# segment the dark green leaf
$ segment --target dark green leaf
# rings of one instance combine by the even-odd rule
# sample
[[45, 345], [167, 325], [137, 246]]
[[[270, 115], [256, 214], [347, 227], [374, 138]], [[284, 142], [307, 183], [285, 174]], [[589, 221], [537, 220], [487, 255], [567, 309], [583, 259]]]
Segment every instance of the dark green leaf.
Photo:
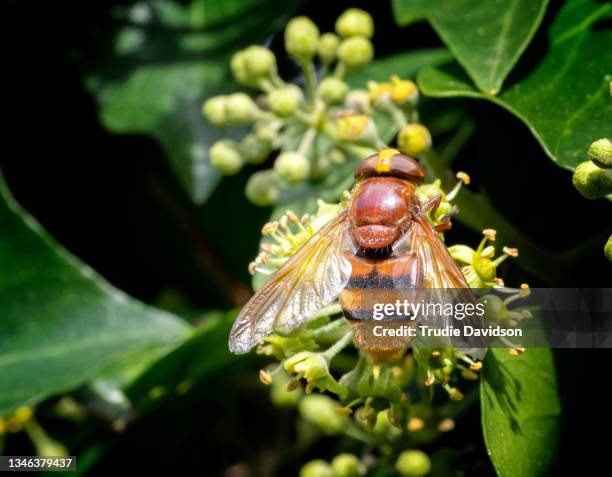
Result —
[[466, 70], [479, 89], [487, 94], [495, 95], [500, 91], [504, 81], [533, 37], [544, 15], [549, 0], [500, 0], [496, 1], [462, 0], [394, 0], [393, 4], [395, 17], [399, 24], [406, 24], [421, 18], [427, 18], [458, 61]]
[[226, 313], [220, 312], [212, 312], [203, 317], [203, 323], [190, 338], [151, 365], [146, 371], [127, 387], [126, 392], [131, 401], [135, 402], [141, 411], [155, 404], [157, 398], [166, 394], [183, 393], [200, 380], [211, 374], [248, 357], [248, 355], [241, 357], [231, 354], [228, 345], [229, 333], [234, 320], [237, 315], [237, 309]]
[[612, 16], [612, 4], [595, 2], [591, 0], [570, 0], [560, 10], [548, 34], [550, 46], [542, 61], [532, 70], [496, 97], [485, 95], [476, 90], [457, 64], [451, 64], [437, 68], [426, 68], [418, 74], [418, 82], [424, 94], [436, 97], [455, 97], [462, 96], [489, 100], [507, 109], [525, 123], [554, 162], [562, 167], [571, 169], [587, 158], [586, 152], [591, 142], [599, 138], [609, 136], [612, 123], [612, 105], [609, 98], [612, 58], [612, 30], [604, 28], [602, 21]]
[[375, 60], [370, 64], [351, 73], [347, 78], [348, 84], [353, 88], [365, 88], [369, 80], [373, 80], [379, 82], [389, 81], [389, 75], [396, 74], [402, 78], [413, 78], [419, 70], [425, 67], [439, 65], [447, 62], [453, 57], [446, 48], [432, 48], [391, 55]]
[[219, 175], [211, 166], [208, 159], [208, 149], [213, 142], [223, 137], [238, 137], [242, 132], [238, 130], [221, 130], [207, 123], [201, 113], [201, 103], [210, 96], [235, 91], [237, 87], [230, 77], [229, 58], [233, 52], [249, 44], [263, 40], [267, 34], [282, 25], [283, 15], [292, 9], [295, 2], [281, 2], [277, 0], [251, 0], [240, 2], [218, 2], [211, 0], [193, 0], [189, 6], [166, 1], [140, 2], [119, 15], [123, 23], [113, 36], [111, 50], [103, 60], [97, 58], [87, 77], [87, 84], [98, 100], [102, 124], [115, 133], [134, 133], [151, 135], [161, 143], [179, 180], [196, 203], [204, 203], [219, 179]]
[[536, 477], [544, 474], [555, 458], [559, 426], [560, 404], [558, 394], [554, 364], [551, 350], [543, 348], [529, 348], [519, 357], [512, 357], [507, 349], [490, 349], [484, 362], [483, 376], [480, 384], [481, 400], [482, 424], [486, 447], [499, 477], [529, 476]]
[[111, 286], [92, 270], [72, 256], [57, 244], [32, 217], [23, 212], [14, 201], [0, 175], [0, 310], [0, 409], [0, 416], [21, 405], [33, 404], [50, 395], [72, 389], [95, 377], [100, 370], [125, 354], [173, 343], [188, 335], [190, 328], [175, 316], [147, 306], [125, 295]]

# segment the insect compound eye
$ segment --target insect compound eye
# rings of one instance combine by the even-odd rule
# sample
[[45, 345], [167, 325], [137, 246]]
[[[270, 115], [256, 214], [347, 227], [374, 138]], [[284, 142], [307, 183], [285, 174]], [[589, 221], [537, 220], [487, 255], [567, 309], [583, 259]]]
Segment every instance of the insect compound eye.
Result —
[[421, 184], [424, 180], [424, 171], [422, 166], [417, 160], [402, 154], [396, 149], [387, 148], [364, 159], [357, 167], [355, 173], [356, 180], [362, 180], [370, 177], [381, 176], [390, 176], [404, 179], [416, 184]]

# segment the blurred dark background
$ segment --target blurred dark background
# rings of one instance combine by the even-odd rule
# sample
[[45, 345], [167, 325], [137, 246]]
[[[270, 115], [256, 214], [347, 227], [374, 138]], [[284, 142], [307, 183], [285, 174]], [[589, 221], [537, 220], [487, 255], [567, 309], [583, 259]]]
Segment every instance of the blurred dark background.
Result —
[[[4, 135], [0, 165], [11, 190], [19, 201], [58, 241], [119, 288], [144, 301], [164, 306], [176, 304], [193, 309], [228, 309], [239, 304], [227, 289], [249, 290], [248, 263], [257, 252], [260, 229], [271, 210], [253, 207], [243, 197], [247, 173], [225, 179], [205, 205], [196, 208], [179, 187], [157, 143], [148, 137], [111, 135], [99, 123], [94, 98], [83, 89], [83, 61], [96, 61], [88, 53], [99, 50], [110, 30], [111, 2], [25, 2], [16, 0], [2, 2]], [[565, 286], [611, 286], [611, 270], [601, 251], [610, 227], [610, 203], [584, 200], [573, 188], [570, 174], [554, 165], [522, 123], [501, 108], [485, 102], [464, 101], [460, 106], [474, 119], [477, 131], [462, 151], [454, 168], [470, 172], [475, 188], [483, 187], [499, 210], [540, 246], [561, 251], [580, 245], [588, 238], [598, 237], [575, 264], [575, 272], [563, 280]], [[233, 464], [254, 457], [263, 460], [287, 433], [290, 416], [274, 409], [255, 379], [260, 361], [246, 361], [196, 387], [187, 397], [170, 402], [117, 437], [111, 430], [95, 431], [105, 455], [90, 472], [103, 476], [116, 469], [118, 459], [137, 469], [159, 468], [159, 460], [176, 469], [195, 464], [202, 475], [212, 475]], [[563, 423], [559, 470], [579, 459], [595, 465], [605, 456], [592, 447], [587, 456], [577, 454], [576, 444], [597, 430], [604, 435], [609, 426], [609, 398], [603, 389], [610, 353], [606, 350], [556, 351], [563, 410]], [[350, 5], [370, 10], [376, 21], [375, 45], [377, 57], [408, 49], [441, 46], [439, 38], [426, 23], [399, 30], [394, 24], [389, 3], [358, 1], [318, 2], [305, 2], [298, 12], [310, 16], [324, 32], [332, 30], [335, 18]], [[454, 447], [477, 446], [470, 451], [484, 458], [477, 408], [464, 418], [465, 432], [447, 444]], [[547, 286], [512, 263], [506, 271], [507, 282], [527, 281], [533, 286]], [[456, 225], [451, 241], [475, 243], [478, 235]], [[214, 455], [213, 471], [206, 471], [201, 459]], [[430, 101], [428, 108], [446, 107], [448, 101]], [[136, 454], [155, 458], [146, 463], [133, 459]], [[58, 434], [75, 434], [58, 422]], [[280, 65], [290, 76], [292, 64]], [[229, 378], [236, 378], [236, 386], [227, 388]], [[326, 452], [327, 441], [321, 441], [319, 450]], [[278, 50], [281, 42], [271, 38], [273, 47]], [[95, 455], [95, 446], [82, 449]]]

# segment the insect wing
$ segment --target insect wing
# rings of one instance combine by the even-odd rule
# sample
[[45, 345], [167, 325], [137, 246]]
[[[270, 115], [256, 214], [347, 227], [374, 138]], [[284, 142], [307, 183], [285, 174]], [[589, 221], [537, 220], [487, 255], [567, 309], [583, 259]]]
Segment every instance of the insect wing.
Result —
[[323, 227], [296, 252], [247, 303], [238, 316], [230, 332], [229, 347], [233, 353], [246, 353], [266, 336], [276, 330], [289, 331], [304, 323], [311, 315], [335, 299], [347, 283], [351, 273], [351, 264], [343, 255], [350, 242], [346, 222], [347, 212], [345, 211]]
[[[416, 214], [409, 229], [395, 248], [395, 254], [410, 252], [416, 255], [415, 281], [420, 288], [412, 296], [417, 296], [430, 304], [476, 304], [476, 299], [459, 268], [450, 255], [446, 247], [429, 221], [421, 214]], [[467, 325], [476, 328], [484, 328], [484, 318], [474, 313], [465, 315], [462, 319], [458, 319], [455, 315], [442, 313], [436, 314], [426, 313], [420, 321], [430, 327], [445, 328], [449, 327], [464, 330]], [[451, 346], [462, 349], [476, 357], [482, 358], [486, 352], [486, 341], [480, 337], [468, 337], [462, 332], [460, 337], [442, 340], [441, 346]], [[428, 343], [426, 347], [434, 347]]]

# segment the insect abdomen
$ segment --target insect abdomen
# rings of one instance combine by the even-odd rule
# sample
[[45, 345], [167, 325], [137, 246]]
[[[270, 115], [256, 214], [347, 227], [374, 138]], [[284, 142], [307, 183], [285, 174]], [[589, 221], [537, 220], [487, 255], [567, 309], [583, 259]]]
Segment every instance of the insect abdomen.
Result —
[[416, 321], [410, 320], [410, 317], [400, 313], [375, 313], [375, 304], [378, 311], [386, 305], [393, 305], [394, 309], [398, 299], [401, 303], [406, 295], [401, 290], [417, 288], [419, 285], [416, 270], [416, 257], [411, 254], [383, 260], [374, 260], [347, 254], [347, 258], [351, 261], [352, 271], [349, 281], [339, 297], [345, 317], [353, 327], [355, 345], [359, 348], [365, 350], [372, 361], [376, 362], [387, 361], [401, 355], [410, 343], [411, 338], [406, 336], [380, 337], [375, 336], [374, 327], [382, 325], [387, 329], [405, 326], [416, 326]]

